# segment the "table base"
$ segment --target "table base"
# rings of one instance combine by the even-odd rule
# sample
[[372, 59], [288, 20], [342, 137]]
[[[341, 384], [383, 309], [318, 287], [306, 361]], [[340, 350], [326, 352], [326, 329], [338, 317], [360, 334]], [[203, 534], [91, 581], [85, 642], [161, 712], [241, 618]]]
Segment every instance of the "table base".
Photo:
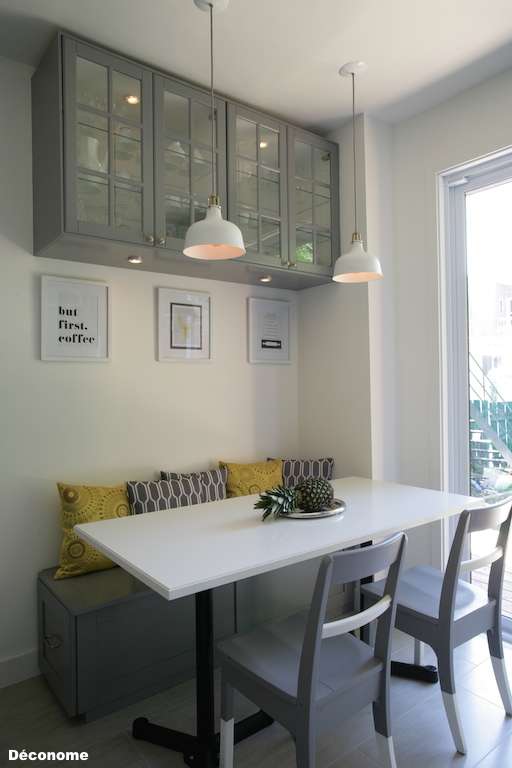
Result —
[[[138, 718], [133, 723], [132, 732], [133, 738], [147, 741], [172, 750], [182, 753], [185, 764], [193, 768], [216, 768], [219, 764], [219, 735], [214, 728], [214, 654], [212, 589], [195, 594], [196, 640], [196, 691], [197, 735], [195, 736], [151, 723], [145, 718]], [[261, 711], [235, 724], [234, 740], [235, 744], [275, 722], [271, 717]]]
[[[219, 734], [215, 733], [212, 744], [202, 743], [198, 737], [150, 723], [146, 718], [138, 718], [133, 723], [132, 736], [136, 739], [141, 739], [178, 752], [182, 753], [185, 764], [191, 768], [216, 768], [219, 764]], [[275, 722], [271, 717], [261, 711], [235, 724], [234, 739], [235, 744], [263, 729]]]
[[395, 661], [391, 661], [391, 674], [395, 676], [420, 680], [430, 683], [438, 683], [438, 671], [436, 667], [432, 665], [426, 665], [424, 666], [410, 663]]

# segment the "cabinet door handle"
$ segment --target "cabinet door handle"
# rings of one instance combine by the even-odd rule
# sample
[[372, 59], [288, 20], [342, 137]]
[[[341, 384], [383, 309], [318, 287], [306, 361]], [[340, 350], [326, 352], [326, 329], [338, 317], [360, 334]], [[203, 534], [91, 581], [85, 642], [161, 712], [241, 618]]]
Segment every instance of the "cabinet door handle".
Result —
[[147, 236], [146, 237], [146, 241], [151, 243], [154, 242], [155, 239], [153, 235], [149, 235]]
[[53, 635], [48, 635], [44, 637], [44, 641], [47, 646], [47, 647], [52, 649], [60, 647], [63, 644], [60, 642], [56, 642], [58, 643], [52, 644], [50, 641], [54, 638], [59, 636]]
[[165, 238], [160, 237], [157, 241], [158, 244], [161, 245], [165, 244], [166, 241]]
[[297, 262], [284, 261], [284, 266], [288, 266], [286, 267], [291, 268], [297, 267]]

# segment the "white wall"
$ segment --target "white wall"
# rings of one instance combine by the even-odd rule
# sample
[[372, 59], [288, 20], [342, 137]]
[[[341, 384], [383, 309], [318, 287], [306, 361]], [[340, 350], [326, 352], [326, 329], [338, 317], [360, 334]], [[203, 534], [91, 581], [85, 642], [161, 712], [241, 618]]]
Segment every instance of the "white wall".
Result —
[[[1, 495], [0, 518], [0, 687], [36, 671], [36, 572], [57, 563], [61, 538], [56, 481], [97, 485], [117, 485], [129, 479], [155, 479], [161, 469], [183, 471], [217, 466], [217, 461], [262, 461], [271, 456], [298, 454], [296, 292], [240, 285], [32, 257], [30, 69], [0, 58], [0, 123], [0, 142], [3, 148], [0, 184], [0, 480]], [[112, 301], [112, 361], [107, 363], [41, 362], [40, 357], [40, 275], [68, 276], [110, 282]], [[173, 287], [209, 292], [212, 299], [212, 361], [205, 363], [156, 362], [156, 288]], [[247, 362], [246, 309], [248, 296], [285, 299], [292, 304], [292, 365], [252, 365]]]
[[[339, 477], [354, 475], [372, 477], [371, 408], [369, 330], [369, 294], [373, 287], [366, 284], [333, 284], [299, 292], [299, 435], [301, 455], [317, 456], [319, 452], [335, 458], [335, 475]], [[354, 224], [354, 207], [352, 122], [328, 136], [340, 144], [340, 211], [342, 252], [349, 250]], [[366, 214], [364, 178], [364, 122], [358, 118], [356, 127], [358, 159], [358, 224], [364, 234]]]

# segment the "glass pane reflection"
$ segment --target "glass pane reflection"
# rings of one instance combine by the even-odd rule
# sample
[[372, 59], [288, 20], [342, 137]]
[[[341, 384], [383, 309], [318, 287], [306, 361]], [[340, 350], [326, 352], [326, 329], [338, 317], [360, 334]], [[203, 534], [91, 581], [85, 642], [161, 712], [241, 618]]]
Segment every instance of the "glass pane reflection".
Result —
[[239, 206], [256, 210], [258, 206], [257, 181], [257, 166], [246, 161], [238, 160], [237, 167], [238, 200]]
[[164, 93], [164, 111], [165, 131], [176, 137], [190, 139], [189, 104], [189, 99], [166, 91]]
[[317, 233], [315, 240], [316, 263], [325, 266], [331, 266], [332, 260], [332, 240], [330, 234], [322, 233], [323, 234]]
[[279, 146], [278, 142], [279, 132], [261, 125], [260, 130], [260, 157], [263, 164], [276, 168], [279, 168]]
[[177, 197], [179, 196], [166, 195], [165, 202], [166, 232], [166, 236], [180, 239], [184, 239], [188, 228], [190, 224], [190, 203], [189, 199]]
[[327, 184], [331, 184], [331, 155], [329, 151], [316, 147], [314, 149], [314, 176], [315, 180]]
[[295, 139], [295, 175], [307, 178], [312, 178], [312, 172], [311, 145], [305, 143]]
[[253, 160], [257, 160], [257, 125], [254, 123], [239, 117], [236, 117], [236, 134], [237, 154], [244, 156]]
[[280, 222], [275, 220], [269, 219], [262, 217], [261, 222], [261, 252], [265, 255], [274, 257], [280, 259]]
[[114, 122], [114, 173], [121, 176], [125, 171], [131, 179], [141, 181], [141, 130], [137, 128], [118, 122]]
[[[193, 106], [194, 130], [194, 141], [210, 147], [212, 146], [212, 130], [211, 107], [194, 101]], [[214, 121], [213, 130], [214, 128], [213, 146], [216, 146], [216, 124]]]
[[242, 233], [245, 247], [247, 252], [258, 253], [259, 249], [258, 238], [258, 217], [256, 214], [244, 213], [239, 213], [238, 218], [238, 225]]
[[279, 215], [280, 211], [279, 189], [280, 185], [280, 175], [278, 172], [262, 167], [260, 181], [260, 204], [262, 212], [273, 213]]
[[330, 189], [318, 186], [316, 186], [315, 199], [315, 222], [317, 226], [323, 227], [329, 229], [331, 226], [331, 206]]
[[301, 182], [296, 183], [295, 201], [296, 213], [296, 220], [303, 223], [313, 223], [313, 186], [311, 182]]
[[[129, 76], [114, 70], [112, 76], [113, 104], [113, 113], [117, 115], [123, 116], [135, 122], [141, 122], [141, 84], [140, 80]], [[132, 103], [127, 99], [139, 99]]]
[[132, 230], [141, 231], [142, 227], [142, 206], [141, 202], [142, 196], [142, 189], [131, 185], [116, 182], [114, 186], [114, 196], [115, 226]]
[[190, 193], [190, 147], [186, 144], [166, 139], [164, 153], [165, 159], [164, 163], [165, 171], [165, 183], [166, 187], [180, 192]]
[[77, 57], [76, 84], [77, 102], [104, 111], [108, 109], [108, 103], [107, 99], [108, 89], [108, 68], [104, 66], [81, 57]]
[[109, 223], [108, 208], [108, 195], [109, 187], [107, 181], [98, 176], [92, 176], [79, 174], [77, 182], [77, 216], [80, 221], [103, 224], [107, 225]]
[[311, 230], [301, 229], [297, 229], [296, 234], [296, 250], [295, 255], [296, 261], [309, 263], [313, 263], [313, 234]]

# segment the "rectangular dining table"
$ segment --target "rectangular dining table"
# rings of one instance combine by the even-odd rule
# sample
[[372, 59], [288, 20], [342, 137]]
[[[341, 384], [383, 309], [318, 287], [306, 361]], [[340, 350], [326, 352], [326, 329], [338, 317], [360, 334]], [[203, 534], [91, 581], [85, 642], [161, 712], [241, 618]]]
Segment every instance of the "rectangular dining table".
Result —
[[[323, 518], [291, 519], [271, 516], [262, 522], [262, 511], [253, 507], [259, 498], [257, 494], [132, 516], [82, 524], [74, 527], [75, 533], [166, 599], [171, 600], [194, 594], [196, 598], [196, 684], [197, 734], [193, 736], [152, 724], [143, 718], [134, 721], [133, 736], [182, 752], [186, 765], [213, 768], [218, 764], [218, 738], [214, 726], [214, 686], [213, 675], [214, 653], [212, 602], [212, 588], [231, 583], [346, 548], [382, 539], [392, 534], [446, 518], [478, 504], [478, 499], [467, 496], [356, 477], [331, 480], [335, 497], [345, 504], [344, 512]], [[238, 741], [269, 721], [262, 714], [239, 726], [237, 737]]]

